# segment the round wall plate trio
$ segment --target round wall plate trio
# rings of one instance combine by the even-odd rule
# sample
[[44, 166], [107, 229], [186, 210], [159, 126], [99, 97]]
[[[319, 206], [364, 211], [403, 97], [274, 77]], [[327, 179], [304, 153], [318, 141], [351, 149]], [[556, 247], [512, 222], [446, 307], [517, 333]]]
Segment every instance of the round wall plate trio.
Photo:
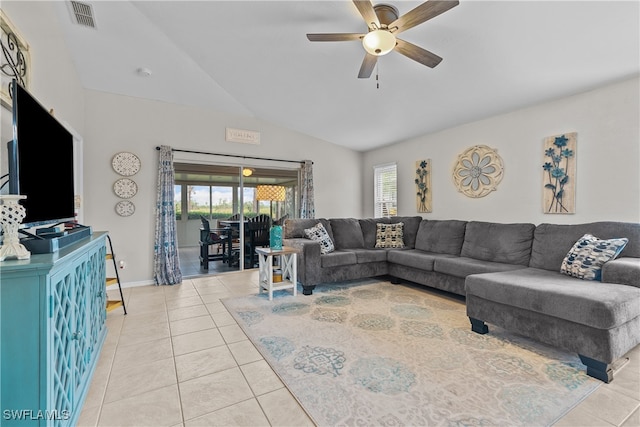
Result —
[[136, 195], [138, 188], [137, 183], [132, 179], [127, 177], [135, 175], [141, 169], [141, 162], [138, 156], [129, 152], [119, 152], [112, 158], [112, 167], [114, 171], [125, 178], [121, 178], [116, 181], [113, 186], [113, 190], [116, 195], [122, 199], [126, 199], [118, 202], [115, 207], [116, 213], [123, 217], [131, 216], [135, 211], [135, 205], [129, 199]]

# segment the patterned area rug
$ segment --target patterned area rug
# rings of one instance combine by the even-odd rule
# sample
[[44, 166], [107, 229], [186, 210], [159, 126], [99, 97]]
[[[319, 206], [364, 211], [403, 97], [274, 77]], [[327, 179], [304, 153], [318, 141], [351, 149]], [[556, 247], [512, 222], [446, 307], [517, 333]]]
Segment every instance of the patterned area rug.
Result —
[[481, 426], [550, 425], [598, 387], [600, 382], [587, 376], [577, 356], [515, 335], [491, 325], [489, 335], [472, 333], [463, 302], [416, 286], [398, 285], [373, 279], [317, 287], [312, 296], [292, 296], [290, 291], [278, 291], [270, 302], [265, 294], [224, 300], [225, 306], [314, 421], [320, 426], [427, 425]]

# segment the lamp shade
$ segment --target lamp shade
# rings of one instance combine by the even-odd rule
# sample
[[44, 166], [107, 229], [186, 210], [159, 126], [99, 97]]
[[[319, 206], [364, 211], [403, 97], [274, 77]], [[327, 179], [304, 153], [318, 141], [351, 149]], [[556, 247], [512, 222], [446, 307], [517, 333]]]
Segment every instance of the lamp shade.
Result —
[[258, 185], [256, 188], [256, 200], [275, 201], [284, 201], [285, 199], [286, 190], [284, 186], [272, 185]]
[[396, 39], [394, 35], [387, 30], [381, 29], [376, 29], [378, 30], [371, 31], [365, 35], [362, 41], [364, 49], [370, 54], [377, 56], [381, 56], [386, 54], [393, 50], [396, 44]]

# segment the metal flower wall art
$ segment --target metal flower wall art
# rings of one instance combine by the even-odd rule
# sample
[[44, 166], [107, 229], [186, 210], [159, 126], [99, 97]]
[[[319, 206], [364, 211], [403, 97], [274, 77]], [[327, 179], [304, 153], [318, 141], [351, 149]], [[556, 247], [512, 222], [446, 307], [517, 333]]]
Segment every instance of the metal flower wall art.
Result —
[[503, 177], [504, 170], [502, 158], [498, 155], [496, 150], [484, 145], [477, 145], [468, 149], [459, 155], [453, 171], [453, 179], [457, 189], [468, 197], [477, 198], [483, 197], [496, 190]]
[[544, 179], [543, 180], [543, 205], [544, 213], [555, 214], [570, 214], [575, 213], [575, 188], [576, 166], [576, 155], [577, 133], [569, 133], [561, 135], [545, 138], [544, 143], [544, 162], [542, 166]]
[[425, 160], [416, 161], [416, 172], [415, 185], [416, 183], [417, 211], [420, 213], [428, 213], [432, 212], [432, 200], [431, 193], [432, 195], [431, 180], [431, 162], [430, 158]]

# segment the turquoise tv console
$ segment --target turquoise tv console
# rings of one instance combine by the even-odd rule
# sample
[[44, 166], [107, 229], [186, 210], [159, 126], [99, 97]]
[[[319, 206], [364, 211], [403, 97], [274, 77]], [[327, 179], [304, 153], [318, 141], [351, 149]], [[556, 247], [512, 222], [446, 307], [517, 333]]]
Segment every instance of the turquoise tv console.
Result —
[[106, 232], [96, 232], [89, 237], [51, 254], [32, 255], [30, 260], [11, 260], [0, 262], [0, 426], [73, 426], [77, 423], [106, 334], [106, 303], [105, 286]]

